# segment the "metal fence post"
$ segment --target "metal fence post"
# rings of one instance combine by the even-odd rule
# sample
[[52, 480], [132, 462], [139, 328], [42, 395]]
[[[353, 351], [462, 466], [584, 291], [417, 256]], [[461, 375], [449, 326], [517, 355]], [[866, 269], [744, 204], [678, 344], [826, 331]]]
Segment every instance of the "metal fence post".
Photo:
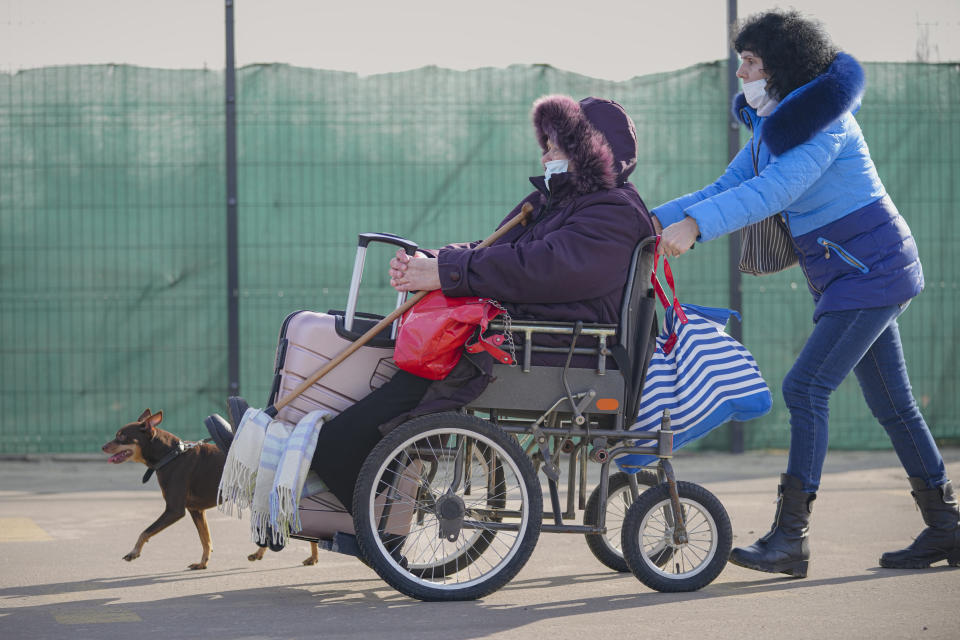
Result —
[[[740, 311], [743, 319], [741, 274], [739, 268], [739, 261], [741, 248], [740, 233], [728, 234], [729, 294], [729, 308]], [[730, 105], [739, 88], [736, 73], [738, 66], [738, 56], [731, 43], [728, 54], [727, 76], [728, 82], [728, 105]], [[728, 161], [733, 159], [740, 149], [739, 130], [739, 123], [731, 112], [728, 118]], [[744, 449], [743, 423], [734, 421], [730, 426], [730, 453], [743, 453]], [[727, 32], [730, 36], [737, 21], [737, 0], [728, 0], [727, 13]], [[730, 335], [739, 342], [743, 342], [742, 322], [731, 322]]]
[[226, 179], [227, 201], [226, 224], [227, 280], [227, 339], [228, 361], [228, 396], [240, 395], [239, 374], [239, 285], [238, 268], [237, 175], [236, 116], [236, 73], [235, 75], [233, 0], [225, 0], [226, 54], [225, 84], [226, 88], [225, 102], [226, 140]]

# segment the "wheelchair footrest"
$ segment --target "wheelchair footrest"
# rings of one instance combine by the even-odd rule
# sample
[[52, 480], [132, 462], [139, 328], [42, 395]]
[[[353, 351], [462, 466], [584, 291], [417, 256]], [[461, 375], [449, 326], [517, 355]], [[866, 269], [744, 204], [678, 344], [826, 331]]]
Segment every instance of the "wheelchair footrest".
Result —
[[357, 557], [361, 557], [360, 549], [355, 535], [338, 532], [333, 535], [333, 540], [319, 540], [317, 544], [321, 548], [327, 550]]

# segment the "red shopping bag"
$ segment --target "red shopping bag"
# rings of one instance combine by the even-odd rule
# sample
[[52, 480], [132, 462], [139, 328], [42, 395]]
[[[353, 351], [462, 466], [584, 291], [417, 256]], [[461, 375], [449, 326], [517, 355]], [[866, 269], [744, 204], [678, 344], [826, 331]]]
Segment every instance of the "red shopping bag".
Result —
[[[441, 380], [452, 370], [459, 360], [465, 346], [470, 353], [487, 351], [500, 362], [507, 364], [513, 363], [511, 356], [499, 348], [505, 337], [500, 334], [491, 336], [485, 335], [489, 322], [503, 312], [496, 302], [486, 298], [472, 297], [447, 297], [438, 289], [429, 293], [403, 315], [396, 337], [394, 359], [398, 367], [410, 373], [432, 380]], [[467, 344], [478, 328], [476, 339]]]

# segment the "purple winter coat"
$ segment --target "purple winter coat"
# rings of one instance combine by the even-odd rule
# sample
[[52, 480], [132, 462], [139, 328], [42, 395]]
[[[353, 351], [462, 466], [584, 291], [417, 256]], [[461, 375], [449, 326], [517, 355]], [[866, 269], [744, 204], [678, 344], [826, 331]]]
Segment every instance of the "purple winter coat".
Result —
[[[543, 175], [529, 179], [537, 189], [522, 200], [500, 224], [509, 221], [527, 201], [535, 207], [532, 221], [511, 231], [488, 248], [476, 249], [478, 243], [453, 245], [440, 249], [437, 256], [442, 289], [447, 296], [484, 296], [501, 301], [513, 318], [617, 324], [632, 251], [640, 240], [654, 233], [650, 215], [634, 186], [626, 181], [636, 164], [638, 146], [633, 122], [617, 102], [587, 97], [578, 103], [566, 96], [547, 96], [534, 103], [533, 120], [540, 145], [545, 151], [548, 137], [569, 157], [572, 171], [552, 176], [547, 190]], [[380, 426], [383, 434], [412, 416], [459, 408], [479, 396], [491, 379], [493, 362], [487, 353], [465, 354], [447, 378], [434, 382], [416, 408]], [[534, 364], [561, 364], [566, 357], [561, 354], [539, 354]], [[595, 357], [577, 356], [572, 366], [595, 366]], [[554, 335], [552, 345], [563, 344], [564, 337]]]
[[529, 202], [534, 206], [533, 221], [512, 231], [487, 248], [478, 249], [471, 245], [453, 245], [438, 252], [440, 278], [443, 292], [449, 296], [487, 296], [503, 302], [513, 318], [596, 323], [617, 323], [632, 250], [640, 240], [654, 233], [649, 213], [634, 186], [626, 181], [636, 164], [637, 142], [632, 121], [617, 103], [590, 97], [578, 103], [564, 96], [547, 96], [534, 105], [534, 124], [542, 147], [549, 136], [571, 160], [571, 172], [552, 176], [547, 190], [543, 176], [529, 179], [536, 188], [505, 218], [504, 223], [517, 214], [524, 203]]

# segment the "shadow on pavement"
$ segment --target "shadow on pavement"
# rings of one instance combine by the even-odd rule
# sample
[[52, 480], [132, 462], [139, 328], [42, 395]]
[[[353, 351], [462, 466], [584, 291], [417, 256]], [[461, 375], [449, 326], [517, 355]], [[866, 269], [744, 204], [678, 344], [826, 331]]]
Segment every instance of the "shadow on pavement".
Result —
[[[909, 576], [918, 572], [871, 569], [868, 574], [825, 579], [794, 579], [771, 576], [749, 581], [715, 584], [693, 593], [659, 593], [646, 590], [626, 595], [590, 596], [591, 587], [599, 582], [635, 579], [629, 574], [592, 573], [513, 581], [501, 590], [502, 594], [529, 589], [551, 589], [562, 598], [525, 606], [488, 602], [422, 603], [393, 591], [378, 579], [289, 584], [269, 589], [247, 589], [138, 601], [135, 593], [125, 593], [126, 598], [97, 598], [81, 601], [7, 609], [3, 621], [8, 630], [29, 619], [32, 637], [62, 637], [67, 623], [71, 638], [127, 638], [134, 632], [138, 637], [187, 638], [210, 633], [222, 638], [336, 638], [357, 637], [357, 621], [362, 620], [362, 638], [389, 637], [395, 640], [441, 638], [448, 640], [467, 640], [532, 626], [530, 633], [541, 622], [555, 624], [564, 617], [632, 611], [639, 626], [643, 624], [643, 608], [669, 603], [698, 602], [776, 591], [790, 591]], [[25, 590], [11, 588], [0, 591], [1, 598], [112, 589], [128, 590], [143, 586], [215, 577], [225, 572], [205, 575], [172, 573], [43, 585]], [[357, 582], [374, 583], [368, 588], [356, 588]]]

